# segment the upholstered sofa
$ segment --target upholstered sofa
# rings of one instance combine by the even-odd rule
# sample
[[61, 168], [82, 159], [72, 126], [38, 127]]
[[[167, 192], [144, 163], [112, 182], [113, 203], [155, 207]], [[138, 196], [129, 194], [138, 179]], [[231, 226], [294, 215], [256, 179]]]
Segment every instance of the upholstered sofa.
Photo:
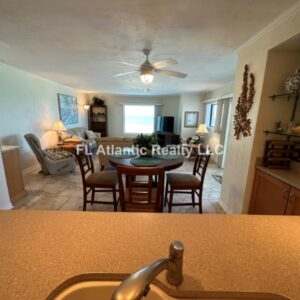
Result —
[[[82, 127], [75, 127], [77, 128], [72, 128], [67, 130], [65, 135], [64, 138], [64, 139], [75, 136], [81, 138], [84, 142], [88, 144], [90, 149], [92, 152], [96, 152], [97, 151], [97, 147], [96, 138], [89, 138], [88, 135], [88, 131], [86, 128]], [[96, 133], [94, 134], [98, 137], [101, 135]]]
[[106, 167], [110, 165], [108, 158], [109, 154], [112, 154], [107, 152], [108, 148], [107, 147], [113, 148], [111, 147], [113, 146], [116, 151], [116, 147], [122, 147], [120, 148], [131, 147], [133, 144], [133, 138], [131, 137], [101, 137], [96, 139], [96, 141], [99, 151], [99, 162], [102, 170]]

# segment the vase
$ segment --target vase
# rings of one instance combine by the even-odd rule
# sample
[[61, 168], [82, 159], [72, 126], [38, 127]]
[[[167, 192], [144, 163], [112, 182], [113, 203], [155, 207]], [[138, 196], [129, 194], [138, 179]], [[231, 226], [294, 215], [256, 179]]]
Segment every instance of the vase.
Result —
[[286, 92], [289, 93], [297, 93], [300, 89], [300, 68], [297, 68], [295, 72], [295, 76], [287, 78], [285, 84]]

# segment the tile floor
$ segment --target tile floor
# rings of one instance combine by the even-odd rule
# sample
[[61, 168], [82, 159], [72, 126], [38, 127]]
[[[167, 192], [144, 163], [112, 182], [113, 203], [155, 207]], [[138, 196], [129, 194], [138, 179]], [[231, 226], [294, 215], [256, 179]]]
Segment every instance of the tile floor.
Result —
[[[50, 210], [73, 210], [78, 211], [82, 210], [82, 184], [80, 172], [78, 166], [77, 167], [74, 173], [66, 174], [62, 175], [48, 176], [38, 173], [39, 169], [37, 168], [24, 175], [25, 184], [28, 194], [25, 198], [21, 200], [15, 205], [15, 209]], [[221, 185], [213, 178], [212, 174], [222, 175], [222, 170], [218, 168], [215, 164], [209, 164], [206, 175], [203, 193], [203, 213], [225, 213], [217, 202], [220, 196]], [[102, 205], [96, 204], [92, 206], [88, 205], [86, 210], [93, 211], [113, 211], [112, 205]], [[173, 212], [180, 213], [198, 213], [198, 207], [193, 208], [192, 206], [180, 207], [173, 207]], [[181, 168], [177, 169], [176, 172], [191, 173], [193, 166], [193, 160], [186, 160]], [[174, 196], [174, 202], [177, 199], [186, 200], [190, 203], [190, 195], [178, 194]], [[111, 199], [111, 193], [102, 193], [100, 194], [96, 194], [96, 197], [102, 197], [102, 199]], [[97, 171], [98, 164], [97, 160], [95, 158], [95, 166]]]

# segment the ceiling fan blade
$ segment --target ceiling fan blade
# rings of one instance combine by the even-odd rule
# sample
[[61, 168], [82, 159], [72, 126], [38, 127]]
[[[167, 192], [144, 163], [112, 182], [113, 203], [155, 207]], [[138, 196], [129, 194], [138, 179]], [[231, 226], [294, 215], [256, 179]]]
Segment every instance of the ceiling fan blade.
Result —
[[172, 76], [180, 78], [184, 78], [187, 77], [187, 74], [171, 70], [155, 70], [155, 72], [156, 72], [163, 75]]
[[152, 64], [155, 69], [161, 69], [171, 65], [177, 64], [178, 62], [176, 60], [172, 59], [164, 59], [166, 60], [159, 61]]
[[132, 66], [133, 67], [137, 67], [138, 69], [139, 66], [131, 63], [123, 62], [118, 62], [124, 65]]
[[127, 72], [123, 73], [120, 73], [116, 75], [113, 76], [113, 78], [118, 77], [129, 75], [135, 73], [139, 71], [136, 70], [134, 71]]

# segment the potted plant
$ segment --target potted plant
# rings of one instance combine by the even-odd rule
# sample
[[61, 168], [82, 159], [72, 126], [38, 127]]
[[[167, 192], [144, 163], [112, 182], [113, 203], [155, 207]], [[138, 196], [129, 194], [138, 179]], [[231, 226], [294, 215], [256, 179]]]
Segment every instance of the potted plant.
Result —
[[104, 100], [96, 96], [94, 96], [93, 99], [93, 104], [96, 106], [103, 106], [104, 104]]
[[152, 146], [157, 144], [157, 138], [156, 134], [147, 135], [145, 134], [141, 134], [137, 136], [133, 141], [134, 146], [138, 147], [140, 150], [141, 157], [142, 156], [152, 156]]

